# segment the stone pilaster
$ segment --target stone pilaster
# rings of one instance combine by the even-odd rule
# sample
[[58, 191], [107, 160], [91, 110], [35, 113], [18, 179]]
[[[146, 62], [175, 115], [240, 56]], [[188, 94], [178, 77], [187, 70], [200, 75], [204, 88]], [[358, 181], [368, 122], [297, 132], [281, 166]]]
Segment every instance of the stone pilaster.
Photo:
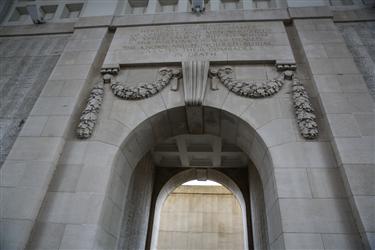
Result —
[[[342, 37], [334, 23], [329, 19], [309, 20], [295, 20], [294, 22], [301, 44], [301, 48], [306, 57], [306, 62], [310, 67], [313, 83], [317, 93], [324, 117], [329, 127], [329, 135], [331, 143], [334, 149], [339, 168], [355, 218], [356, 223], [367, 249], [375, 248], [375, 236], [374, 232], [375, 218], [374, 210], [375, 202], [375, 187], [374, 183], [375, 171], [374, 145], [375, 143], [374, 130], [369, 133], [363, 127], [374, 126], [374, 122], [360, 119], [361, 115], [374, 114], [374, 103], [366, 88], [361, 75]], [[323, 241], [339, 244], [339, 240], [345, 236], [322, 234]]]

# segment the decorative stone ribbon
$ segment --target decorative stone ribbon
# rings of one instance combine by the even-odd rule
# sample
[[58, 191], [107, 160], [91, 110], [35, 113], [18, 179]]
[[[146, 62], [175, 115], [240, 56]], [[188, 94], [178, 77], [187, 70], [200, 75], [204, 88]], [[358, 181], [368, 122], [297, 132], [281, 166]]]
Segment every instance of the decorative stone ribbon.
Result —
[[174, 70], [170, 68], [163, 68], [159, 70], [160, 77], [157, 81], [150, 83], [145, 83], [140, 86], [132, 87], [126, 86], [126, 83], [116, 82], [111, 83], [111, 87], [113, 94], [123, 99], [132, 100], [137, 100], [147, 98], [152, 96], [156, 94], [169, 84], [173, 78], [181, 78], [181, 70]]
[[221, 83], [227, 88], [234, 93], [238, 95], [253, 98], [259, 98], [264, 97], [271, 96], [279, 92], [284, 83], [284, 73], [280, 74], [279, 78], [260, 82], [249, 82], [241, 81], [237, 80], [230, 75], [233, 71], [231, 67], [227, 66], [215, 70], [210, 68], [210, 76], [217, 76]]
[[103, 82], [98, 82], [93, 88], [90, 93], [86, 106], [81, 115], [77, 130], [76, 131], [78, 137], [82, 139], [86, 139], [90, 137], [92, 135], [98, 115], [104, 96], [104, 86]]
[[292, 87], [292, 93], [293, 103], [294, 107], [298, 126], [301, 134], [304, 138], [309, 139], [313, 139], [317, 138], [319, 134], [318, 130], [318, 126], [316, 121], [316, 117], [314, 113], [314, 110], [309, 99], [307, 92], [302, 84], [299, 79], [295, 78], [294, 77]]

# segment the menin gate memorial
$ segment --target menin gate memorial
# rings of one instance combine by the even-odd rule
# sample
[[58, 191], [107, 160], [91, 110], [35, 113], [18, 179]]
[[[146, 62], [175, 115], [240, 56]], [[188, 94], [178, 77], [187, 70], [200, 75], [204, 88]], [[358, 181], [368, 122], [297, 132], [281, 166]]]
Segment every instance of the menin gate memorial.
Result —
[[[192, 13], [190, 0], [156, 1], [111, 0], [105, 1], [5, 0], [0, 3], [0, 70], [0, 89], [7, 104], [0, 108], [1, 143], [14, 146], [1, 152], [0, 187], [0, 249], [11, 250], [36, 249], [106, 250], [113, 249], [164, 249], [167, 245], [173, 249], [342, 249], [369, 250], [375, 248], [374, 181], [374, 114], [373, 75], [375, 14], [368, 1], [301, 1], [279, 0], [205, 1], [206, 11], [198, 15]], [[211, 180], [222, 184], [238, 203], [235, 221], [242, 221], [228, 230], [220, 228], [220, 221], [227, 218], [217, 218], [226, 208], [224, 203], [199, 210], [198, 205], [181, 206], [181, 212], [197, 212], [203, 221], [192, 220], [193, 230], [179, 220], [177, 211], [168, 223], [161, 221], [162, 208], [167, 198], [179, 185], [191, 180]], [[45, 24], [33, 24], [29, 11], [34, 6], [43, 19]], [[238, 239], [221, 237], [220, 232], [236, 232]], [[25, 62], [33, 66], [16, 69]], [[51, 44], [45, 51], [42, 44]]]

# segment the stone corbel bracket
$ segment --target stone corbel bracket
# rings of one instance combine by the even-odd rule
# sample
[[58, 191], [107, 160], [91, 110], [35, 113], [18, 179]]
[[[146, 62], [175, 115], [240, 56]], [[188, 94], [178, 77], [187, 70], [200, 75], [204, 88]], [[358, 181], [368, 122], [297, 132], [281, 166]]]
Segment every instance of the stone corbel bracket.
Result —
[[[232, 76], [233, 69], [229, 66], [225, 66], [217, 69], [210, 69], [210, 77], [217, 77], [220, 82], [227, 88], [232, 92], [240, 96], [243, 96], [251, 98], [259, 98], [271, 96], [279, 92], [284, 84], [284, 80], [287, 75], [283, 71], [277, 79], [254, 82], [249, 82], [237, 80]], [[216, 85], [211, 86], [212, 90], [218, 89]]]
[[104, 86], [103, 82], [98, 82], [93, 88], [90, 93], [85, 109], [82, 111], [79, 123], [76, 131], [77, 135], [77, 137], [81, 139], [85, 139], [90, 138], [92, 134], [97, 120], [101, 105], [103, 101], [104, 95]]
[[318, 126], [312, 105], [310, 101], [309, 97], [305, 88], [298, 78], [294, 78], [292, 85], [292, 95], [296, 118], [298, 127], [302, 136], [306, 139], [315, 139], [319, 136]]
[[176, 79], [181, 78], [181, 70], [177, 69], [167, 68], [162, 68], [159, 70], [160, 78], [154, 82], [141, 84], [140, 86], [130, 87], [132, 86], [127, 86], [128, 84], [117, 81], [111, 82], [111, 89], [114, 95], [123, 99], [130, 100], [138, 100], [147, 98], [152, 96], [156, 94], [166, 87], [172, 80], [172, 79]]

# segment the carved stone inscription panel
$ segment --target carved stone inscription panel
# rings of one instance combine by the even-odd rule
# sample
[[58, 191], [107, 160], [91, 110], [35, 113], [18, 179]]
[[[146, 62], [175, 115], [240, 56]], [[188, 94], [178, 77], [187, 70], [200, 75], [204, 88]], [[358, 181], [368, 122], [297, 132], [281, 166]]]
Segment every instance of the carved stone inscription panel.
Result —
[[239, 23], [220, 23], [198, 24], [167, 25], [159, 26], [131, 27], [118, 28], [106, 59], [105, 64], [126, 64], [147, 63], [170, 62], [179, 62], [189, 60], [230, 61], [243, 61], [272, 60], [294, 62], [293, 56], [285, 29], [282, 22], [265, 22], [261, 23], [251, 22], [243, 22]]

